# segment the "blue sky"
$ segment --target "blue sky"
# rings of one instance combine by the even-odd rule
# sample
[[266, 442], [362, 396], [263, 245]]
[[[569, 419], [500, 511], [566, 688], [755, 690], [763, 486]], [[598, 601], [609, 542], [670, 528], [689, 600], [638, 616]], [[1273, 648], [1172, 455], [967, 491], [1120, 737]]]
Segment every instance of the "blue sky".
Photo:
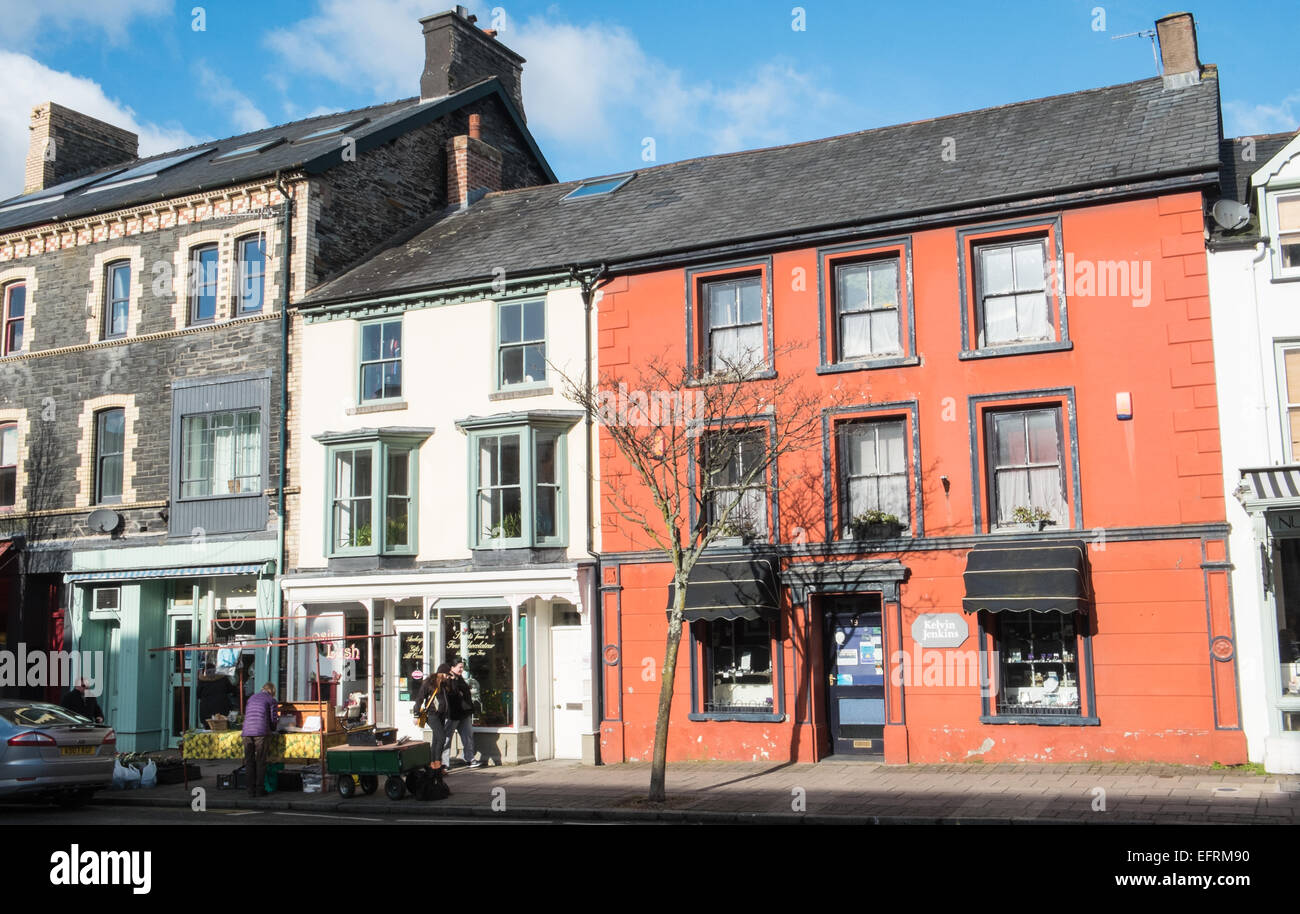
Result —
[[[819, 0], [613, 3], [576, 0], [469, 4], [485, 26], [505, 21], [500, 39], [527, 57], [523, 82], [530, 125], [561, 179], [640, 167], [647, 137], [658, 162], [802, 140], [1149, 77], [1156, 73], [1149, 39], [1112, 37], [1153, 27], [1155, 18], [1176, 8], [1169, 3], [1029, 0], [989, 3], [834, 2]], [[324, 112], [416, 95], [423, 52], [417, 17], [448, 8], [441, 0], [208, 0], [183, 0], [0, 0], [7, 48], [0, 55], [0, 194], [20, 183], [30, 106], [51, 99], [137, 131], [146, 154]], [[1226, 130], [1231, 134], [1295, 130], [1300, 117], [1300, 78], [1292, 46], [1300, 28], [1300, 5], [1293, 0], [1204, 0], [1189, 7], [1197, 18], [1202, 61], [1219, 65]], [[796, 30], [796, 6], [803, 10], [803, 30]]]

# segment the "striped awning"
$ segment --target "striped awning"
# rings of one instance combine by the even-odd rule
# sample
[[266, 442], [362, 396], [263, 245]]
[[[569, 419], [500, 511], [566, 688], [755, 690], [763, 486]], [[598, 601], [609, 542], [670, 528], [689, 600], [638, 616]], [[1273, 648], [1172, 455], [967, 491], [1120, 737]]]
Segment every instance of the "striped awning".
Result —
[[[774, 561], [755, 558], [697, 562], [692, 569], [686, 590], [686, 601], [683, 614], [686, 621], [711, 621], [744, 619], [755, 621], [774, 618], [779, 610], [777, 575]], [[676, 586], [669, 584], [668, 612], [675, 603]]]
[[1241, 470], [1243, 492], [1248, 502], [1285, 501], [1300, 502], [1300, 465], [1295, 464], [1245, 469]]
[[112, 582], [142, 579], [203, 577], [256, 574], [263, 569], [264, 563], [232, 565], [136, 569], [132, 570], [106, 570], [68, 573], [63, 577], [66, 583]]
[[964, 578], [966, 592], [963, 602], [964, 612], [1060, 612], [1069, 613], [1085, 610], [1087, 603], [1087, 580], [1086, 551], [1083, 541], [1039, 542], [1010, 541], [978, 545], [969, 553]]

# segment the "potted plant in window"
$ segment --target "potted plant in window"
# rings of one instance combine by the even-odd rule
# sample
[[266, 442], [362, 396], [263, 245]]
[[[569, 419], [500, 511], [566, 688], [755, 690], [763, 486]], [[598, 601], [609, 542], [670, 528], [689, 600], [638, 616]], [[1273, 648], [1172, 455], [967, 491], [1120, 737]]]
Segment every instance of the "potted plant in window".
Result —
[[733, 517], [724, 523], [716, 525], [717, 531], [711, 545], [715, 547], [726, 548], [736, 548], [755, 542], [760, 536], [757, 526], [752, 519], [745, 517]]
[[1043, 530], [1046, 526], [1056, 524], [1052, 514], [1042, 507], [1021, 505], [1014, 508], [1012, 512], [1012, 527], [1016, 529]]
[[520, 514], [516, 513], [504, 514], [500, 522], [494, 525], [485, 531], [487, 540], [495, 542], [519, 538], [521, 534]]
[[345, 545], [351, 547], [369, 547], [372, 543], [372, 533], [370, 524], [365, 524], [357, 527], [356, 531]]
[[849, 523], [850, 530], [854, 539], [879, 539], [897, 536], [901, 533], [905, 526], [900, 520], [898, 516], [878, 509], [873, 509], [853, 516]]

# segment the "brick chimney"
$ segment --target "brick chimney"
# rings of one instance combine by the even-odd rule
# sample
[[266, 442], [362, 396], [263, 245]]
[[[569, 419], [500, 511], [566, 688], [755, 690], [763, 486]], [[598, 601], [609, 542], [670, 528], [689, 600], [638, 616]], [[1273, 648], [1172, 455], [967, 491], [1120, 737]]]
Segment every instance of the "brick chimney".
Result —
[[1175, 89], [1200, 83], [1201, 66], [1198, 56], [1195, 24], [1192, 14], [1185, 12], [1170, 13], [1156, 21], [1156, 28], [1160, 49], [1163, 78], [1165, 89]]
[[47, 102], [32, 108], [29, 147], [25, 168], [24, 194], [41, 190], [82, 174], [134, 160], [138, 157], [138, 138], [136, 134], [52, 102]]
[[420, 97], [426, 99], [448, 95], [489, 77], [497, 76], [522, 115], [523, 109], [521, 78], [523, 58], [496, 40], [495, 31], [486, 31], [476, 27], [476, 18], [462, 5], [453, 10], [421, 19], [425, 41], [426, 59], [420, 83]]
[[487, 193], [500, 190], [502, 186], [502, 153], [481, 139], [481, 120], [479, 114], [470, 114], [468, 121], [468, 134], [452, 137], [447, 144], [447, 162], [446, 191], [448, 207], [464, 209]]

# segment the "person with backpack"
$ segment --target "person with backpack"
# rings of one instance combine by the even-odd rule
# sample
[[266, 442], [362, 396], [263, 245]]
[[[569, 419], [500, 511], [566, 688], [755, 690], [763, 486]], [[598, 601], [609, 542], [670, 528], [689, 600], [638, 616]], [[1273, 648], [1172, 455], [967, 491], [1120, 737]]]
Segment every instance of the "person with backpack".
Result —
[[450, 705], [449, 666], [442, 663], [433, 676], [425, 676], [417, 693], [413, 712], [416, 717], [418, 725], [429, 729], [432, 752], [431, 768], [438, 770], [444, 767], [443, 759]]

